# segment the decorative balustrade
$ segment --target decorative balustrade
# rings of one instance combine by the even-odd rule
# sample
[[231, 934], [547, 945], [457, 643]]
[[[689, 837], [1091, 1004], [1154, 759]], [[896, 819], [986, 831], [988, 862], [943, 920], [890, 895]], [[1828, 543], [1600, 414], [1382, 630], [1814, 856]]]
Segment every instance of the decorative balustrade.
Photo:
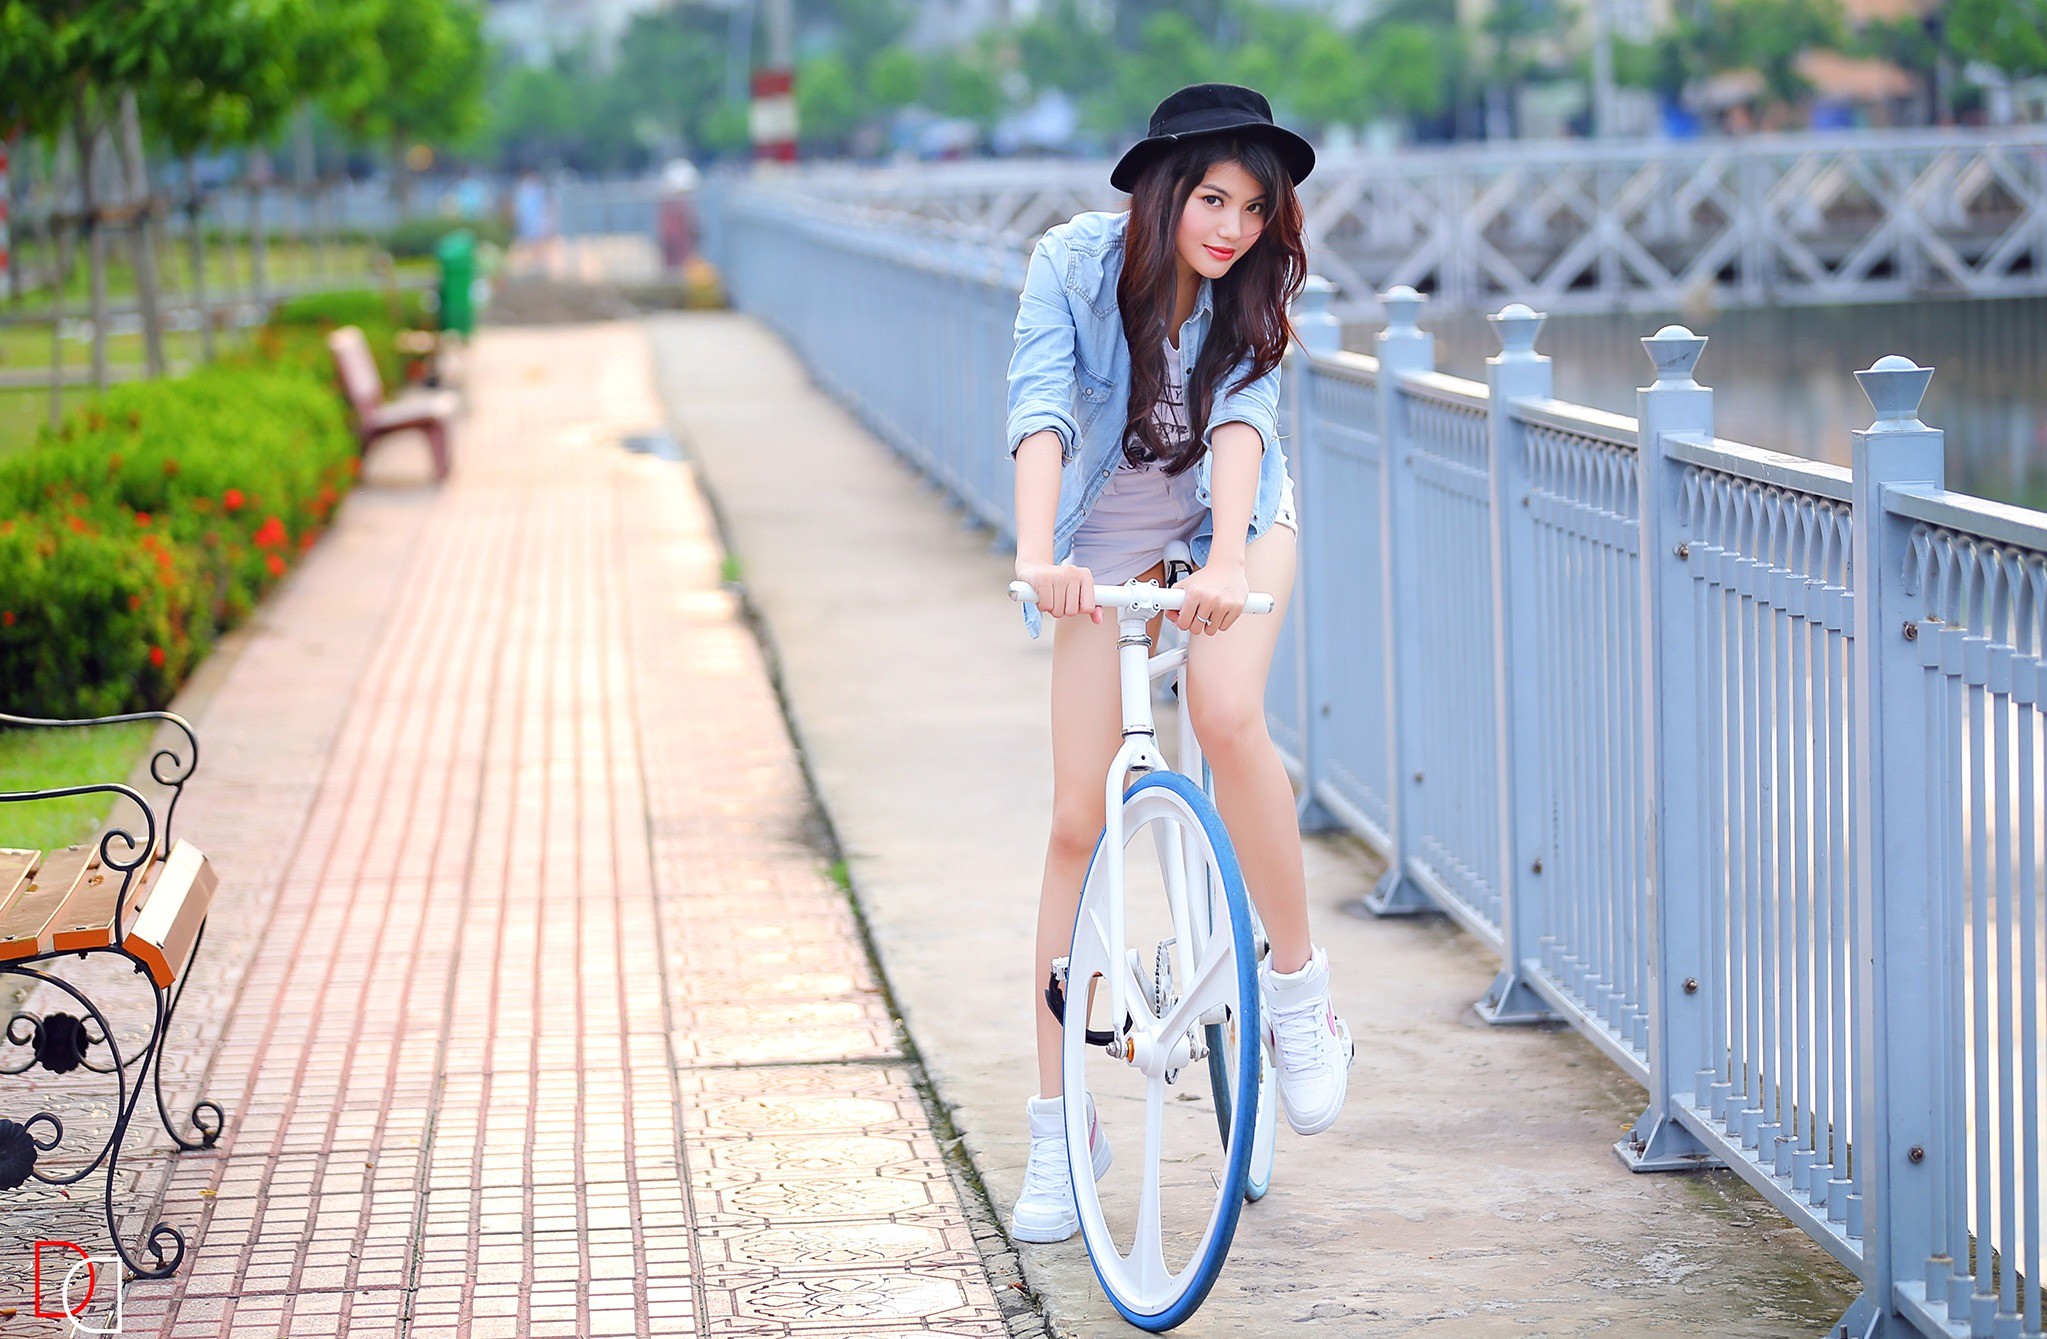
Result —
[[[1877, 416], [1855, 439], [1852, 471], [1715, 438], [1711, 392], [1692, 378], [1707, 341], [1673, 325], [1643, 340], [1655, 372], [1632, 418], [1554, 401], [1535, 311], [1511, 304], [1494, 319], [1502, 346], [1481, 384], [1436, 373], [1416, 292], [1389, 290], [1375, 357], [1340, 350], [1326, 282], [1304, 293], [1285, 379], [1282, 428], [1303, 505], [1304, 564], [1267, 699], [1272, 730], [1301, 782], [1304, 822], [1347, 826], [1384, 853], [1389, 871], [1367, 901], [1379, 912], [1445, 911], [1501, 954], [1503, 967], [1478, 1012], [1495, 1023], [1567, 1019], [1648, 1090], [1644, 1113], [1616, 1151], [1638, 1171], [1730, 1166], [1865, 1283], [1837, 1335], [2041, 1335], [2047, 935], [2047, 516], [1944, 490], [1942, 434], [1915, 417], [1932, 372], [1895, 356], [1857, 374]], [[1010, 534], [1010, 467], [1000, 448], [1007, 360], [1023, 258], [802, 210], [786, 198], [723, 198], [714, 231], [737, 300], [786, 333], [822, 381], [979, 522]]]

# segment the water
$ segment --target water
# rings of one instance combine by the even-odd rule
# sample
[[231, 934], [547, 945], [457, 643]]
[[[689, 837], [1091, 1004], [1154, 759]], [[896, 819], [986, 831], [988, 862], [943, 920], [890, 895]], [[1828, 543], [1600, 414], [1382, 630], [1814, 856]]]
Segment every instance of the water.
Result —
[[[1556, 397], [1632, 415], [1636, 389], [1652, 378], [1639, 338], [1674, 320], [1711, 339], [1695, 375], [1715, 390], [1717, 435], [1757, 446], [1847, 465], [1853, 430], [1869, 426], [1873, 413], [1851, 374], [1894, 352], [1936, 369], [1920, 418], [1947, 433], [1947, 486], [1993, 499], [2047, 509], [2047, 298], [2015, 298], [1816, 308], [1757, 309], [1685, 316], [1650, 314], [1554, 317], [1545, 325], [1537, 348], [1554, 359]], [[1424, 308], [1424, 326], [1437, 332], [1439, 369], [1482, 380], [1484, 359], [1499, 347], [1482, 316], [1430, 316]], [[1370, 349], [1372, 327], [1347, 329], [1347, 347]]]

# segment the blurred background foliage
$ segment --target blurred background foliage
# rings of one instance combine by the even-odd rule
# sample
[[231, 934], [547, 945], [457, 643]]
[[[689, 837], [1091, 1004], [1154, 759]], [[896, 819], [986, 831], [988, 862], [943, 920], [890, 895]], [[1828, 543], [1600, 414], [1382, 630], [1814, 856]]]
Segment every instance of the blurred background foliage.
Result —
[[[1521, 136], [1528, 90], [1579, 90], [1546, 133], [1588, 133], [1595, 5], [1656, 14], [1650, 26], [1609, 23], [1614, 81], [1714, 131], [1741, 102], [1741, 127], [1813, 125], [1812, 53], [1830, 53], [1916, 91], [1882, 115], [1892, 124], [1945, 122], [1981, 114], [1984, 86], [2047, 76], [2047, 0], [1661, 0], [1622, 7], [1618, 0], [1017, 0], [981, 5], [894, 0], [793, 0], [800, 131], [806, 156], [1110, 151], [1138, 135], [1157, 100], [1183, 83], [1222, 79], [1266, 91], [1280, 117], [1329, 143]], [[292, 135], [315, 141], [323, 171], [389, 172], [402, 196], [408, 172], [451, 164], [505, 173], [534, 168], [604, 175], [650, 171], [674, 156], [742, 158], [748, 151], [748, 75], [766, 55], [764, 0], [0, 0], [0, 122], [48, 140], [95, 119], [111, 125], [132, 99], [148, 151], [180, 158], [280, 149]], [[1683, 116], [1641, 129], [1671, 131]]]
[[[804, 148], [810, 156], [1109, 150], [1141, 133], [1151, 107], [1175, 87], [1207, 79], [1247, 83], [1267, 93], [1281, 117], [1319, 137], [1390, 142], [1518, 135], [1518, 95], [1531, 86], [1587, 85], [1592, 37], [1587, 0], [1386, 0], [1351, 6], [1260, 0], [1051, 0], [1000, 7], [968, 35], [934, 42], [913, 0], [796, 0], [796, 83]], [[1712, 118], [1743, 102], [1744, 124], [1791, 128], [1808, 123], [1811, 53], [1828, 52], [1919, 91], [1885, 113], [1893, 123], [1965, 118], [1980, 108], [1980, 82], [2047, 73], [2047, 0], [1863, 0], [1669, 0], [1652, 32], [1613, 31], [1615, 84], [1652, 93], [1664, 108], [1707, 105]], [[701, 158], [745, 152], [745, 86], [733, 52], [761, 49], [757, 30], [737, 34], [731, 6], [682, 1], [636, 11], [611, 50], [574, 38], [539, 57], [499, 51], [490, 89], [489, 149], [504, 167], [557, 164], [593, 174], [637, 170], [679, 153]], [[1589, 109], [1568, 124], [1586, 134]], [[949, 136], [926, 134], [932, 122], [946, 123]]]

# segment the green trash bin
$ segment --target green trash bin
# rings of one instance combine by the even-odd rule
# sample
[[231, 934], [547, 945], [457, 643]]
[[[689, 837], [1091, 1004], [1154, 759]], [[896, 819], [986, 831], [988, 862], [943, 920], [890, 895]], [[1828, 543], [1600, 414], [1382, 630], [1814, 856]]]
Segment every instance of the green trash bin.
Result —
[[440, 327], [443, 332], [458, 332], [467, 337], [473, 335], [475, 324], [473, 292], [477, 263], [477, 237], [469, 229], [457, 229], [443, 236], [434, 248], [439, 270], [438, 292]]

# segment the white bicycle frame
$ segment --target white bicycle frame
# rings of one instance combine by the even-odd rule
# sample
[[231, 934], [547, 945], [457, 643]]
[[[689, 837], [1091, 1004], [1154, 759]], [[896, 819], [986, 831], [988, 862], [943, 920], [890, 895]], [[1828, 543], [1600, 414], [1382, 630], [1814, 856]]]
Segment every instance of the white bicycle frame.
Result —
[[[1113, 759], [1105, 781], [1105, 827], [1101, 850], [1119, 854], [1124, 850], [1123, 797], [1133, 773], [1171, 770], [1158, 747], [1150, 693], [1151, 683], [1183, 668], [1188, 653], [1184, 645], [1153, 657], [1146, 625], [1154, 615], [1180, 610], [1186, 599], [1183, 591], [1133, 581], [1121, 586], [1095, 586], [1095, 603], [1116, 613], [1123, 742]], [[1173, 966], [1179, 982], [1192, 982], [1194, 964], [1201, 961], [1208, 925], [1192, 915], [1188, 900], [1189, 853], [1183, 845], [1165, 846], [1165, 834], [1159, 833], [1169, 909], [1174, 926]], [[1116, 1039], [1112, 1049], [1132, 1060], [1137, 1039], [1124, 1037], [1124, 1020], [1140, 1016], [1130, 1006], [1129, 991], [1145, 984], [1135, 974], [1111, 971], [1109, 975], [1109, 1026]], [[1121, 858], [1109, 860], [1109, 944], [1125, 945], [1124, 867]], [[1253, 593], [1247, 602], [1245, 613], [1268, 614], [1275, 608], [1271, 595]], [[1018, 581], [1008, 587], [1013, 601], [1036, 603], [1036, 594], [1028, 584]], [[1071, 983], [1066, 983], [1070, 1009], [1075, 1003]], [[1198, 746], [1193, 746], [1194, 767], [1199, 768]]]

